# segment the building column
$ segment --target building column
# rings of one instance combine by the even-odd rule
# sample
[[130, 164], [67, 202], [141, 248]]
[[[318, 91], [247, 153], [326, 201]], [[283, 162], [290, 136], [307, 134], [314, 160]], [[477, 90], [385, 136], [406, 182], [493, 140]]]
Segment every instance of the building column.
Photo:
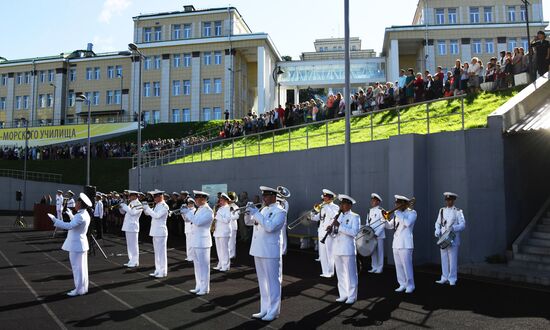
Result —
[[193, 52], [191, 62], [192, 75], [191, 82], [191, 115], [190, 121], [200, 121], [201, 119], [200, 113], [201, 95], [201, 63], [200, 52]]
[[502, 51], [507, 51], [507, 42], [506, 37], [497, 37], [497, 53], [499, 53]]
[[8, 73], [7, 87], [6, 104], [6, 126], [4, 127], [12, 127], [14, 118], [13, 119], [14, 111], [14, 107], [15, 97], [14, 93], [15, 89], [15, 81], [14, 74], [15, 73], [12, 72]]
[[143, 87], [140, 82], [140, 76], [139, 72], [141, 63], [140, 56], [133, 56], [131, 60], [132, 60], [131, 71], [130, 89], [132, 92], [131, 99], [131, 103], [128, 109], [129, 114], [133, 116], [139, 114], [140, 98], [140, 92]]
[[391, 40], [390, 45], [389, 54], [387, 62], [388, 62], [386, 75], [387, 81], [395, 82], [398, 79], [400, 67], [399, 66], [399, 40]]
[[298, 104], [300, 103], [299, 90], [300, 90], [298, 86], [294, 87], [294, 104]]
[[[132, 121], [134, 118], [134, 114], [128, 111], [129, 107], [129, 90], [127, 89], [123, 89], [121, 92], [121, 103], [123, 111], [124, 111], [122, 115], [128, 116]], [[125, 111], [125, 115], [124, 113]]]
[[258, 102], [257, 107], [257, 113], [258, 115], [266, 112], [266, 79], [265, 69], [266, 64], [265, 63], [265, 48], [261, 46], [257, 48], [257, 92], [258, 96], [257, 98]]
[[435, 57], [435, 51], [434, 40], [432, 39], [428, 39], [428, 44], [426, 48], [426, 52], [428, 52], [424, 55], [427, 55], [426, 62], [426, 67], [425, 69], [430, 71], [431, 74], [435, 73], [436, 64]]
[[162, 54], [161, 69], [161, 80], [160, 82], [161, 86], [160, 95], [160, 123], [166, 123], [170, 122], [170, 92], [171, 88], [170, 79], [170, 54]]
[[223, 82], [224, 86], [224, 107], [221, 111], [229, 110], [231, 118], [236, 118], [237, 109], [235, 109], [235, 84], [235, 66], [234, 59], [235, 49], [225, 49], [224, 67], [225, 69]]
[[462, 63], [466, 63], [464, 62], [470, 63], [472, 57], [471, 50], [470, 38], [462, 38], [461, 41], [461, 53]]
[[66, 109], [67, 95], [63, 95], [66, 88], [66, 84], [67, 80], [66, 77], [67, 73], [67, 69], [63, 68], [57, 68], [55, 78], [55, 86], [54, 105], [52, 122], [54, 125], [56, 121], [60, 123], [60, 120], [65, 117], [64, 109]]
[[34, 111], [35, 109], [35, 103], [37, 103], [37, 97], [39, 97], [35, 94], [37, 89], [35, 85], [38, 85], [37, 75], [37, 71], [35, 70], [31, 71], [32, 77], [31, 75], [29, 94], [29, 115], [27, 118], [31, 124], [32, 123], [33, 123], [38, 114], [37, 115], [38, 110], [38, 106], [36, 106], [36, 112]]

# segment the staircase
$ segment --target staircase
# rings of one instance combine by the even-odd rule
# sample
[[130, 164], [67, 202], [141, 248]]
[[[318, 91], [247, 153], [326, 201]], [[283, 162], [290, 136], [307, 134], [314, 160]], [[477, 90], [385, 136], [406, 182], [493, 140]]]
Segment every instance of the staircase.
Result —
[[507, 264], [511, 267], [537, 271], [546, 271], [550, 273], [550, 197], [531, 222], [513, 244], [513, 259]]

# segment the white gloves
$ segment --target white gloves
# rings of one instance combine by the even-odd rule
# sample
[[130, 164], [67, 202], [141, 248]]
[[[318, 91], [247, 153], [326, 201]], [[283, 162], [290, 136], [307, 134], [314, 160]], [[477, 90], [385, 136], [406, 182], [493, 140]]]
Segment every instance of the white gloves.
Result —
[[246, 206], [246, 212], [250, 213], [252, 215], [256, 214], [258, 211], [258, 210], [254, 204], [255, 203], [249, 202], [248, 202]]
[[47, 216], [52, 220], [50, 221], [55, 222], [56, 219], [55, 216], [49, 213], [47, 213]]

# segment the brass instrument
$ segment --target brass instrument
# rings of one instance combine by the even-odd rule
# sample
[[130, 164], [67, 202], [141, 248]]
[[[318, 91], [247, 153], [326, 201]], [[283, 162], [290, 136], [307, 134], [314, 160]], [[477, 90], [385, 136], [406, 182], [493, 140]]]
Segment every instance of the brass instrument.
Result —
[[[397, 210], [403, 206], [399, 205], [389, 211], [385, 211], [385, 210], [382, 211], [382, 215], [385, 220], [388, 221], [392, 214]], [[414, 206], [415, 202], [415, 197], [414, 197], [408, 202], [404, 202], [407, 204], [407, 208], [410, 208]]]
[[285, 199], [290, 197], [291, 195], [289, 189], [283, 186], [278, 186], [276, 189], [278, 192], [280, 196], [280, 197], [285, 198]]
[[291, 230], [298, 226], [301, 222], [302, 224], [303, 219], [311, 220], [310, 217], [310, 213], [312, 213], [312, 212], [316, 214], [320, 213], [321, 210], [325, 203], [323, 202], [324, 203], [319, 203], [315, 204], [311, 210], [307, 211], [292, 222], [291, 223], [287, 225], [288, 230]]
[[[240, 207], [232, 210], [233, 213], [238, 211], [242, 211], [246, 209], [248, 206], [246, 205], [241, 207]], [[253, 205], [256, 206], [254, 207], [261, 208], [263, 205], [263, 203], [258, 203]]]

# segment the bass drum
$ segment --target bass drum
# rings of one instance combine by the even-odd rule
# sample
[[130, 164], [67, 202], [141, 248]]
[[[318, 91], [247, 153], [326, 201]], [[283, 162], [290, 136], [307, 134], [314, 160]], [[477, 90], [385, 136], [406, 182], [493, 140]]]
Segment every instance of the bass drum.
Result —
[[355, 239], [356, 243], [357, 252], [362, 256], [366, 257], [372, 255], [377, 246], [377, 241], [374, 230], [369, 226], [361, 226], [358, 234]]

